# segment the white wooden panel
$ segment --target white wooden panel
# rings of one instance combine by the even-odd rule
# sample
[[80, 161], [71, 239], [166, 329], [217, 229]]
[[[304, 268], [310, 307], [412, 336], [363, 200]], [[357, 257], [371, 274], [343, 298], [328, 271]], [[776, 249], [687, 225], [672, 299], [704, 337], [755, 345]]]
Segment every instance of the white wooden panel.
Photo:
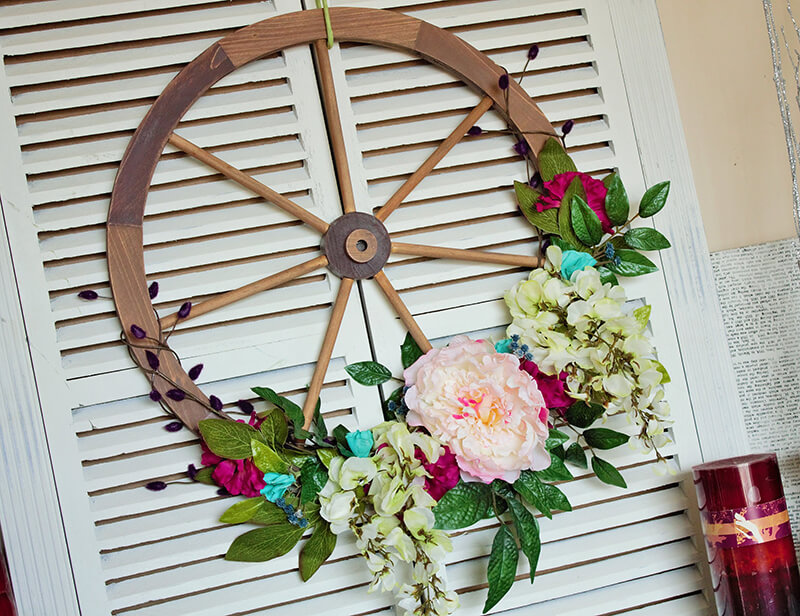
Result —
[[[240, 530], [217, 523], [230, 501], [208, 486], [184, 483], [186, 466], [199, 460], [200, 450], [194, 434], [165, 432], [166, 416], [146, 397], [147, 383], [120, 345], [105, 261], [104, 225], [115, 170], [130, 137], [156, 96], [183, 65], [219, 37], [244, 24], [300, 7], [296, 0], [218, 2], [209, 0], [46, 0], [3, 7], [0, 35], [8, 96], [4, 149], [20, 170], [0, 176], [3, 194], [15, 183], [8, 222], [27, 322], [49, 324], [29, 330], [39, 382], [45, 421], [56, 478], [79, 598], [83, 614], [283, 614], [290, 609], [329, 614], [390, 613], [391, 596], [365, 593], [368, 576], [350, 538], [342, 538], [332, 560], [306, 585], [298, 583], [296, 553], [264, 564], [228, 563], [221, 556]], [[618, 492], [585, 473], [563, 487], [577, 511], [541, 521], [545, 544], [536, 585], [521, 578], [496, 610], [522, 615], [536, 608], [562, 614], [706, 614], [685, 489], [678, 478], [658, 476], [636, 452], [626, 449], [607, 456], [621, 467], [631, 489]], [[527, 45], [537, 41], [542, 51], [524, 85], [554, 123], [578, 121], [568, 140], [579, 168], [592, 174], [619, 168], [633, 197], [642, 195], [644, 183], [606, 0], [446, 0], [350, 0], [351, 5], [398, 9], [452, 30], [513, 72], [521, 70]], [[187, 298], [196, 302], [312, 258], [319, 246], [316, 233], [168, 146], [157, 168], [143, 223], [147, 278], [162, 285], [156, 306], [160, 314], [172, 313]], [[220, 82], [188, 112], [177, 131], [330, 221], [340, 210], [309, 50], [297, 48], [246, 66]], [[368, 212], [381, 205], [480, 99], [446, 72], [393, 50], [346, 44], [331, 51], [359, 209]], [[229, 411], [257, 385], [272, 387], [301, 402], [338, 283], [334, 277], [315, 272], [296, 282], [193, 320], [177, 329], [171, 342], [187, 366], [204, 363], [199, 386], [223, 399]], [[479, 123], [487, 133], [460, 143], [387, 222], [392, 235], [405, 241], [533, 254], [530, 226], [519, 216], [510, 185], [527, 174], [500, 117], [490, 112]], [[454, 334], [500, 335], [509, 318], [501, 294], [525, 274], [519, 268], [401, 258], [392, 258], [386, 272], [431, 338], [441, 344]], [[354, 292], [321, 397], [327, 425], [370, 426], [381, 420], [378, 391], [350, 383], [343, 366], [372, 356], [359, 297]], [[675, 442], [663, 452], [681, 466], [700, 459], [663, 276], [630, 284], [630, 295], [654, 303], [652, 324], [661, 357], [675, 378], [668, 391], [676, 415]], [[463, 614], [479, 614], [486, 594], [482, 582], [495, 525], [487, 521], [457, 536], [447, 571], [452, 586], [462, 591]], [[371, 282], [363, 285], [378, 358], [399, 374], [398, 346], [405, 332]], [[142, 486], [153, 479], [174, 482], [164, 492], [147, 492]], [[90, 286], [105, 297], [88, 304], [75, 295]]]

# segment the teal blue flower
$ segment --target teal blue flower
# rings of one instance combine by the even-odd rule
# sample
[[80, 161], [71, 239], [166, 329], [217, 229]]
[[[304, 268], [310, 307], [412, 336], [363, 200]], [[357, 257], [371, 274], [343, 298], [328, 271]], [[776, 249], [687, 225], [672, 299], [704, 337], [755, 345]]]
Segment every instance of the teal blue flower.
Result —
[[271, 472], [264, 474], [263, 481], [267, 484], [260, 492], [266, 499], [273, 503], [282, 498], [287, 489], [295, 482], [295, 477], [290, 474], [285, 474]]
[[494, 345], [495, 351], [498, 353], [512, 353], [511, 344], [511, 339], [503, 339], [498, 342]]
[[352, 432], [347, 433], [345, 437], [349, 447], [355, 456], [365, 458], [370, 456], [372, 447], [374, 443], [374, 438], [370, 430], [362, 431], [357, 430]]
[[561, 271], [562, 277], [566, 280], [570, 280], [573, 273], [577, 271], [582, 271], [586, 266], [593, 267], [597, 262], [592, 256], [587, 253], [570, 250], [566, 250], [562, 252]]

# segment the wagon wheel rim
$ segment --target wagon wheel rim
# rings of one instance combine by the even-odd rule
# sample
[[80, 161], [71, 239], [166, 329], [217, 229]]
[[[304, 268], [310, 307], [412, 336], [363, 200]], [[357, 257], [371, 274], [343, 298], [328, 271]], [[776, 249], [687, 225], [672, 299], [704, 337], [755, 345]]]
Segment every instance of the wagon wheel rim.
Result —
[[[111, 196], [107, 227], [107, 257], [111, 286], [118, 316], [126, 333], [134, 323], [148, 332], [148, 337], [129, 349], [138, 365], [147, 366], [146, 350], [159, 347], [162, 330], [173, 328], [179, 319], [177, 313], [159, 320], [149, 298], [144, 261], [142, 225], [147, 194], [160, 155], [168, 143], [257, 194], [320, 233], [322, 255], [242, 287], [215, 296], [193, 307], [188, 320], [326, 267], [341, 280], [303, 408], [306, 429], [310, 424], [354, 281], [372, 278], [423, 352], [432, 346], [383, 270], [390, 254], [474, 261], [529, 267], [539, 266], [540, 258], [484, 251], [392, 242], [383, 224], [415, 188], [488, 110], [494, 107], [536, 154], [549, 136], [557, 136], [551, 124], [526, 92], [511, 79], [508, 89], [500, 89], [499, 80], [506, 72], [486, 56], [454, 35], [415, 18], [379, 9], [334, 8], [329, 11], [335, 40], [370, 44], [406, 50], [446, 69], [483, 95], [479, 103], [374, 215], [356, 211], [343, 134], [327, 49], [325, 25], [321, 9], [276, 16], [238, 30], [213, 44], [190, 63], [167, 85], [135, 132], [122, 159]], [[323, 102], [343, 212], [342, 216], [329, 223], [174, 132], [182, 117], [213, 84], [243, 65], [295, 45], [311, 45], [317, 58]], [[200, 421], [213, 415], [206, 397], [181, 366], [174, 353], [161, 354], [159, 372], [152, 375], [153, 388], [163, 394], [176, 387], [188, 394], [182, 401], [165, 398], [163, 403], [189, 428], [197, 432]]]

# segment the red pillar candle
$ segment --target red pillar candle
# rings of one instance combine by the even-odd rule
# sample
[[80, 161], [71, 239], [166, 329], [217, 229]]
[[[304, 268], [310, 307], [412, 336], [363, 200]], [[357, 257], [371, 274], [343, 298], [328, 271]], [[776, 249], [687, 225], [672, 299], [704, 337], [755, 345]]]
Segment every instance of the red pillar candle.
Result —
[[800, 576], [776, 454], [755, 454], [695, 466], [693, 469], [718, 611], [726, 616], [800, 616]]

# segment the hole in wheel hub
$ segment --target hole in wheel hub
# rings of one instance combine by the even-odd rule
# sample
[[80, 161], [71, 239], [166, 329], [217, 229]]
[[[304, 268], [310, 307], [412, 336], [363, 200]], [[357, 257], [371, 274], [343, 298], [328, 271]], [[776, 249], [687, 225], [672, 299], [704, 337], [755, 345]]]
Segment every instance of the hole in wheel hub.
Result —
[[391, 249], [390, 238], [383, 224], [373, 216], [360, 212], [344, 214], [332, 223], [322, 239], [322, 249], [329, 262], [329, 269], [338, 276], [356, 279], [372, 278], [382, 268], [388, 259]]

